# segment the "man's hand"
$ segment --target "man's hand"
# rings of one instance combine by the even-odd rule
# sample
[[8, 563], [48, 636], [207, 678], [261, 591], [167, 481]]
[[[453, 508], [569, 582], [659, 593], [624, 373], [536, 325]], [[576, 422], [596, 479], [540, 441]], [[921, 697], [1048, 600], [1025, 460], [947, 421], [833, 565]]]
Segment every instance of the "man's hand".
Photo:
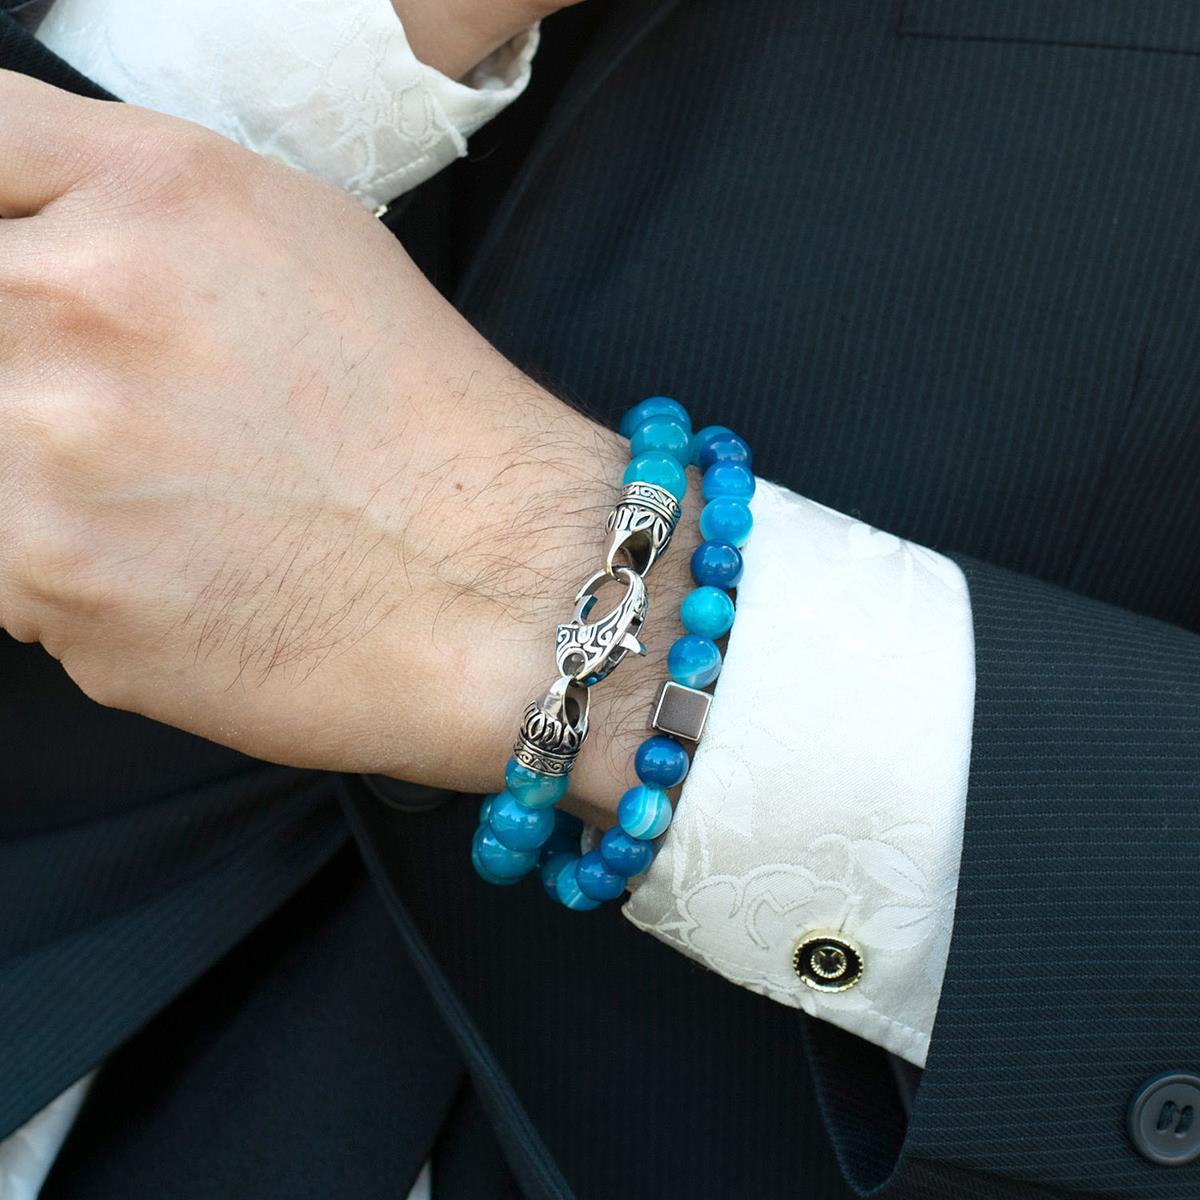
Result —
[[[18, 639], [41, 642], [97, 702], [139, 712], [267, 759], [326, 768], [385, 772], [434, 785], [484, 791], [495, 787], [524, 703], [553, 676], [552, 627], [569, 613], [571, 591], [598, 563], [605, 515], [618, 489], [625, 443], [547, 395], [494, 352], [427, 283], [387, 231], [352, 200], [327, 185], [264, 160], [198, 127], [136, 108], [79, 99], [14, 74], [0, 78], [0, 282], [0, 625]], [[596, 707], [596, 724], [638, 729], [661, 662], [623, 665], [623, 689], [604, 686], [621, 717]], [[622, 782], [602, 751], [590, 752], [595, 791], [615, 798]], [[660, 612], [657, 624], [668, 641], [674, 614]], [[624, 743], [611, 761], [627, 771]]]

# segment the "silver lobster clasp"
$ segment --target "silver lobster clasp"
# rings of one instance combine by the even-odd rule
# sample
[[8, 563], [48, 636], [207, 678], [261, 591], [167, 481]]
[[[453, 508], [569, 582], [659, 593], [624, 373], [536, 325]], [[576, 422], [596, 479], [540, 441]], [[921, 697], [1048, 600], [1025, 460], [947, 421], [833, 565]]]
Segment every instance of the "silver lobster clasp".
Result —
[[591, 692], [568, 676], [563, 674], [551, 685], [540, 699], [533, 701], [526, 707], [513, 755], [523, 765], [544, 775], [563, 776], [569, 774], [587, 735]]
[[[648, 596], [644, 579], [634, 570], [625, 566], [616, 566], [612, 574], [607, 570], [599, 570], [582, 585], [576, 595], [576, 609], [572, 620], [557, 627], [555, 657], [561, 673], [587, 688], [605, 678], [629, 652], [645, 653], [638, 636], [648, 610]], [[626, 593], [618, 605], [599, 620], [589, 623], [587, 619], [596, 603], [598, 587], [614, 578], [626, 586]]]

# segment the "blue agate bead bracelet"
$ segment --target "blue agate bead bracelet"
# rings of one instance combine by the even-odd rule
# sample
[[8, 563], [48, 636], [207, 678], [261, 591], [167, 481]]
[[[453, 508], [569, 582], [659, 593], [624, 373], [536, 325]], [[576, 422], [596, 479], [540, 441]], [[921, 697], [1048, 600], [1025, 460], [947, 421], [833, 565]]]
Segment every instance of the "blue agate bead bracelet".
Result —
[[[588, 910], [624, 894], [629, 879], [646, 871], [653, 860], [656, 842], [670, 826], [672, 807], [668, 791], [684, 782], [691, 760], [682, 740], [699, 741], [712, 697], [702, 690], [715, 681], [723, 663], [717, 643], [732, 627], [735, 611], [730, 592], [742, 577], [742, 547], [753, 527], [749, 506], [755, 487], [748, 444], [725, 426], [712, 426], [693, 434], [688, 411], [668, 397], [652, 397], [629, 410], [619, 429], [631, 442], [631, 461], [624, 474], [622, 495], [606, 522], [609, 536], [603, 567], [578, 589], [573, 619], [558, 627], [554, 651], [560, 674], [543, 696], [527, 705], [513, 755], [505, 767], [505, 789], [484, 799], [472, 845], [472, 860], [478, 874], [491, 884], [512, 885], [538, 868], [546, 894], [571, 910]], [[703, 468], [702, 543], [692, 555], [691, 572], [697, 586], [683, 599], [680, 614], [685, 633], [672, 645], [667, 662], [669, 678], [659, 691], [651, 721], [653, 733], [640, 744], [633, 763], [640, 784], [624, 793], [618, 804], [618, 824], [604, 833], [597, 846], [581, 854], [582, 821], [555, 807], [568, 791], [570, 771], [586, 737], [591, 687], [605, 678], [628, 653], [645, 653], [638, 636], [649, 609], [644, 577], [669, 546], [686, 489], [689, 464]], [[590, 620], [599, 588], [611, 580], [627, 588], [619, 604], [598, 620]]]

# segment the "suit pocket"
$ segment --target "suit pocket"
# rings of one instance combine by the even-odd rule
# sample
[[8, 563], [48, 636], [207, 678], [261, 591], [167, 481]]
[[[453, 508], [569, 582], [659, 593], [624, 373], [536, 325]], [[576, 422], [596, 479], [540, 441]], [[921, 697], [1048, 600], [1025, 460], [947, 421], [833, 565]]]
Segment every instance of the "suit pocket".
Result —
[[965, 40], [1021, 42], [1103, 49], [1118, 49], [1200, 55], [1200, 0], [901, 0], [899, 33], [904, 36]]

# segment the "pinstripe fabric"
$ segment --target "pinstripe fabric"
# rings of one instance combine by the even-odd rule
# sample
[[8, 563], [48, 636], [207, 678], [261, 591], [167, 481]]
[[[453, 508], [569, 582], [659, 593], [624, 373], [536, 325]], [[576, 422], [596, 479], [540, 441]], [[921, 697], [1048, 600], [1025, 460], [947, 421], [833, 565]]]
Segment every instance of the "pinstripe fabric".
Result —
[[51, 837], [22, 839], [0, 847], [5, 890], [27, 902], [4, 909], [3, 928], [32, 943], [14, 948], [6, 935], [0, 971], [0, 1129], [12, 1131], [95, 1065], [226, 953], [316, 872], [347, 841], [331, 801], [331, 783], [314, 776], [302, 785], [290, 774], [241, 781], [234, 787], [180, 795], [159, 801], [153, 813], [95, 822]]
[[131, 714], [102, 709], [88, 700], [44, 651], [0, 636], [0, 1133], [11, 1131], [105, 1057], [309, 880], [348, 839], [335, 800], [337, 779], [260, 762]]
[[[655, 385], [690, 397], [700, 420], [734, 420], [755, 438], [761, 471], [827, 503], [933, 546], [954, 548], [1185, 624], [1198, 623], [1197, 564], [1164, 548], [1188, 543], [1200, 489], [1193, 463], [1200, 448], [1190, 389], [1197, 366], [1190, 314], [1198, 311], [1194, 196], [1200, 193], [1200, 150], [1188, 133], [1200, 102], [1200, 71], [1191, 57], [905, 37], [896, 28], [896, 6], [872, 1], [792, 4], [711, 0], [678, 8], [638, 61], [617, 72], [536, 176], [520, 214], [495, 226], [457, 298], [506, 351], [610, 419], [639, 387], [630, 367], [655, 373]], [[682, 67], [704, 86], [679, 87]]]
[[[406, 938], [419, 942], [423, 969], [454, 996], [473, 1026], [463, 1041], [466, 1060], [530, 1200], [660, 1200], [682, 1196], [721, 1200], [801, 1196], [806, 1200], [850, 1200], [819, 1123], [796, 1012], [731, 986], [648, 937], [634, 938], [616, 908], [595, 912], [588, 921], [547, 902], [537, 886], [507, 889], [502, 897], [464, 871], [457, 850], [478, 820], [473, 799], [398, 821], [352, 783], [349, 797], [382, 890], [395, 907]], [[510, 1111], [516, 1103], [534, 1134]], [[546, 1154], [559, 1166], [552, 1173], [542, 1166]], [[889, 1083], [884, 1102], [894, 1104], [894, 1087]], [[450, 1022], [462, 1034], [462, 1015]]]
[[[194, 988], [145, 1028], [96, 1079], [80, 1120], [43, 1189], [41, 1200], [348, 1200], [400, 1200], [406, 1196], [456, 1092], [462, 1073], [448, 1035], [431, 1022], [430, 1003], [410, 973], [378, 969], [394, 951], [394, 930], [353, 853], [342, 852], [279, 914], [271, 918]], [[396, 1099], [400, 1084], [420, 1087], [420, 1103], [407, 1107]], [[352, 1018], [343, 1006], [346, 994], [355, 996]]]
[[[1167, 1171], [1150, 1167], [1131, 1153], [1120, 1129], [1125, 1101], [1143, 1080], [1171, 1066], [1200, 1071], [1200, 862], [1200, 636], [964, 559], [976, 612], [980, 674], [967, 832], [972, 851], [963, 864], [956, 929], [938, 1029], [911, 1135], [912, 1151], [972, 1170], [992, 1170], [1019, 1180], [1047, 1181], [1109, 1198], [1200, 1195], [1200, 1168]], [[986, 1079], [986, 1097], [974, 1098]]]
[[[1122, 1132], [1123, 1103], [1145, 1079], [1172, 1065], [1200, 1071], [1200, 1032], [1195, 1015], [1200, 949], [1197, 847], [1200, 843], [1200, 636], [963, 558], [977, 620], [979, 684], [966, 837], [955, 932], [934, 1042], [894, 1190], [913, 1197], [969, 1195], [975, 1173], [999, 1173], [1017, 1184], [979, 1194], [1016, 1197], [1049, 1194], [1035, 1183], [1123, 1200], [1195, 1196], [1196, 1172], [1151, 1168], [1131, 1152]], [[866, 1188], [888, 1178], [899, 1145], [893, 1137], [888, 1156], [862, 1126], [861, 1096], [868, 1079], [843, 1067], [852, 1061], [844, 1034], [814, 1028], [818, 1066], [849, 1175]]]
[[1092, 48], [1134, 48], [1171, 53], [1197, 54], [1200, 43], [1200, 10], [1189, 0], [1109, 0], [1101, 5], [1083, 0], [1012, 0], [1000, 5], [988, 0], [900, 0], [900, 29], [908, 35], [1022, 42], [1038, 42]]
[[1200, 28], [1188, 4], [1040, 3], [701, 0], [677, 8], [608, 79], [602, 93], [514, 184], [521, 204], [502, 205], [456, 299], [508, 354], [607, 419], [647, 389], [685, 396], [701, 421], [726, 421], [750, 434], [760, 471], [828, 504], [965, 558], [978, 626], [979, 692], [961, 899], [942, 1009], [911, 1124], [889, 1103], [885, 1065], [825, 1026], [809, 1030], [820, 1097], [844, 1174], [857, 1192], [898, 1199], [1200, 1196], [1200, 1167], [1169, 1171], [1144, 1164], [1124, 1137], [1123, 1110], [1134, 1087], [1160, 1069], [1200, 1069], [1200, 866], [1200, 636], [1200, 422], [1198, 248], [1193, 210], [1200, 182]]

